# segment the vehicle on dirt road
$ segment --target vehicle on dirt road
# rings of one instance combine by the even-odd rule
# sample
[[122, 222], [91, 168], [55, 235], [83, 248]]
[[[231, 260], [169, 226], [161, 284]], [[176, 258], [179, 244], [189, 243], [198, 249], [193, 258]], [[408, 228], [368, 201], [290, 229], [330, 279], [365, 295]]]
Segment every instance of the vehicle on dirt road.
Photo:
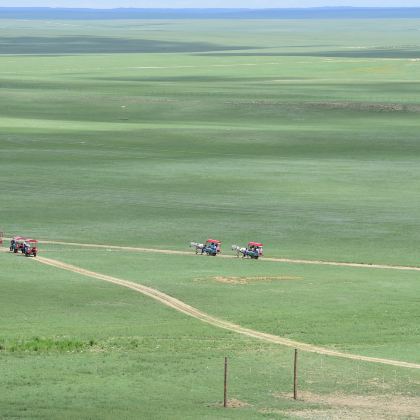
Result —
[[249, 242], [247, 247], [241, 247], [237, 245], [232, 245], [232, 250], [236, 252], [237, 256], [238, 257], [242, 255], [242, 258], [246, 258], [257, 259], [262, 256], [263, 256], [263, 245], [262, 243], [254, 242]]
[[32, 257], [30, 256], [36, 257], [38, 253], [38, 246], [37, 248], [38, 241], [34, 239], [26, 239], [24, 245], [24, 253], [26, 257]]
[[10, 246], [9, 248], [10, 252], [18, 253], [20, 250], [23, 254], [24, 250], [23, 252], [24, 245], [26, 238], [18, 236], [11, 238]]
[[248, 250], [250, 251], [258, 254], [258, 257], [262, 257], [263, 255], [263, 244], [258, 242], [249, 242], [248, 245]]
[[38, 248], [37, 246], [38, 242], [36, 239], [32, 239], [19, 236], [16, 236], [11, 239], [9, 248], [10, 252], [17, 254], [19, 251], [27, 257], [32, 257], [30, 256], [36, 257], [38, 253]]
[[216, 256], [217, 254], [221, 252], [221, 241], [214, 239], [208, 239], [205, 243], [201, 243], [193, 242], [190, 243], [190, 247], [195, 248], [195, 253], [203, 255], [204, 254], [212, 256]]

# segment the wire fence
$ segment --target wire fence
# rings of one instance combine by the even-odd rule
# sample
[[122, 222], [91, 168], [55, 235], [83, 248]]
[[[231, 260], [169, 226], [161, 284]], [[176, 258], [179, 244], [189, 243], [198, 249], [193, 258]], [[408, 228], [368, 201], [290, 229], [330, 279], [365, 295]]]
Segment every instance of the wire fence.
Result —
[[[341, 418], [350, 410], [361, 418], [370, 416], [376, 418], [420, 418], [420, 369], [397, 367], [356, 360], [351, 360], [300, 351], [297, 352], [296, 377], [294, 366], [294, 348], [276, 352], [278, 357], [273, 359], [273, 353], [263, 352], [256, 354], [251, 366], [248, 359], [234, 355], [228, 358], [227, 407], [233, 401], [232, 405], [247, 405], [260, 406], [262, 410], [299, 410], [311, 408], [316, 411], [329, 410], [325, 418]], [[220, 364], [220, 378], [223, 372], [221, 359]]]

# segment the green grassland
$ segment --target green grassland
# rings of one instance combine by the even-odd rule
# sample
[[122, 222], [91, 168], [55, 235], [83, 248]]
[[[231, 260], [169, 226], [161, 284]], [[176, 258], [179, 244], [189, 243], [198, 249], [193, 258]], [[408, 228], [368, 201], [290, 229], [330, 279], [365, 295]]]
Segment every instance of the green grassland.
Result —
[[420, 363], [420, 355], [417, 350], [419, 334], [419, 311], [420, 273], [342, 267], [306, 266], [291, 264], [282, 264], [269, 261], [232, 260], [190, 256], [128, 253], [120, 251], [66, 249], [56, 247], [45, 250], [53, 258], [98, 272], [129, 280], [153, 287], [218, 317], [258, 330], [313, 344], [330, 347], [353, 353]]
[[[2, 416], [14, 418], [64, 417], [113, 418], [117, 417], [184, 418], [293, 418], [295, 410], [329, 408], [325, 405], [291, 401], [292, 349], [256, 341], [212, 327], [173, 311], [135, 292], [39, 264], [24, 257], [0, 254], [3, 272], [9, 273], [0, 279], [3, 292], [0, 312], [1, 338], [2, 388], [6, 390], [0, 397]], [[342, 273], [310, 270], [301, 278], [304, 269], [267, 262], [252, 266], [245, 262], [200, 257], [127, 254], [105, 251], [84, 251], [51, 246], [45, 250], [46, 255], [93, 269], [109, 273], [156, 287], [208, 312], [260, 330], [362, 354], [418, 361], [414, 343], [410, 343], [410, 334], [416, 334], [418, 322], [407, 322], [403, 315], [410, 310], [410, 299], [402, 289], [396, 292], [390, 279], [374, 279], [363, 288], [352, 276], [346, 280]], [[300, 353], [300, 385], [303, 392], [367, 395], [402, 395], [414, 397], [419, 393], [420, 371]], [[230, 359], [230, 398], [250, 404], [225, 413], [221, 411], [223, 358], [226, 354]], [[214, 275], [239, 276], [297, 276], [292, 280], [260, 281], [243, 285], [229, 285], [214, 281]], [[392, 294], [394, 305], [390, 309], [376, 298], [370, 307], [358, 301], [360, 295], [375, 287], [381, 290], [380, 295], [385, 300]], [[349, 320], [361, 326], [355, 329], [347, 324]], [[390, 313], [402, 315], [399, 319], [391, 319]], [[158, 274], [154, 268], [158, 265], [163, 268]], [[408, 285], [416, 279], [404, 278]], [[364, 314], [369, 316], [369, 322], [363, 322]], [[337, 281], [345, 282], [346, 286], [337, 285]], [[290, 283], [301, 284], [297, 289]]]
[[[190, 240], [222, 239], [226, 254], [231, 244], [257, 240], [266, 243], [266, 255], [356, 262], [419, 265], [420, 99], [420, 44], [414, 44], [420, 23], [419, 19], [353, 21], [2, 21], [0, 39], [0, 231], [46, 239], [185, 250]], [[0, 253], [0, 389], [0, 418], [265, 418], [294, 417], [292, 410], [315, 410], [318, 405], [289, 401], [292, 350], [248, 339], [203, 324], [164, 307], [135, 292]], [[130, 253], [44, 245], [40, 251], [45, 256], [154, 287], [211, 314], [251, 328], [347, 352], [419, 363], [419, 273], [335, 267], [321, 267], [189, 256]], [[418, 395], [420, 378], [416, 371], [302, 353], [302, 388], [320, 394]], [[233, 410], [221, 411], [221, 367], [225, 355], [232, 359], [232, 396], [251, 405]], [[277, 280], [250, 280], [246, 285], [216, 282], [216, 277], [285, 277]]]
[[[413, 61], [420, 53], [411, 42], [411, 34], [418, 26], [418, 20], [397, 22], [233, 22], [155, 22], [62, 24], [18, 23], [15, 31], [6, 27], [2, 45], [14, 46], [35, 44], [33, 54], [1, 56], [1, 140], [2, 228], [41, 237], [124, 243], [142, 242], [147, 245], [179, 248], [189, 240], [201, 240], [208, 235], [220, 236], [227, 243], [253, 239], [267, 242], [269, 254], [369, 262], [417, 263], [420, 238], [418, 232], [419, 132], [419, 62]], [[117, 43], [153, 44], [154, 51], [115, 54], [110, 37]], [[336, 46], [330, 38], [341, 26]], [[182, 47], [160, 45], [165, 39]], [[399, 37], [390, 44], [390, 33]], [[407, 44], [414, 53], [407, 58]], [[32, 218], [24, 217], [30, 207]], [[76, 32], [84, 42], [74, 40]], [[390, 58], [387, 49], [395, 51]]]

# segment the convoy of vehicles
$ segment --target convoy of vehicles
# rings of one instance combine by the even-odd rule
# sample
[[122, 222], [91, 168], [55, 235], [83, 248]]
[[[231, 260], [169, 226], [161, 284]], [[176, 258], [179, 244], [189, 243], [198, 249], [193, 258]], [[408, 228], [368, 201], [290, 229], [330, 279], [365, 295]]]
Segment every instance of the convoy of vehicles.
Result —
[[[16, 254], [20, 252], [27, 257], [36, 257], [38, 254], [38, 240], [20, 236], [16, 236], [11, 239], [9, 250]], [[204, 243], [194, 242], [190, 242], [190, 247], [194, 248], [196, 254], [212, 256], [216, 256], [221, 253], [221, 246], [222, 242], [219, 240], [209, 238]], [[232, 245], [232, 250], [235, 251], [237, 256], [242, 256], [242, 258], [258, 259], [263, 256], [263, 244], [259, 242], [250, 241], [246, 247], [241, 247], [236, 245]]]
[[[263, 243], [253, 241], [248, 243], [247, 247], [241, 247], [237, 245], [232, 245], [232, 249], [238, 257], [246, 258], [257, 259], [263, 256]], [[195, 242], [191, 242], [190, 247], [194, 248], [196, 254], [204, 255], [215, 256], [221, 253], [221, 241], [216, 239], [208, 239], [205, 243]]]
[[38, 253], [38, 241], [35, 239], [27, 238], [19, 236], [16, 236], [11, 239], [9, 250], [16, 254], [20, 252], [27, 257], [32, 257], [30, 256], [36, 257]]

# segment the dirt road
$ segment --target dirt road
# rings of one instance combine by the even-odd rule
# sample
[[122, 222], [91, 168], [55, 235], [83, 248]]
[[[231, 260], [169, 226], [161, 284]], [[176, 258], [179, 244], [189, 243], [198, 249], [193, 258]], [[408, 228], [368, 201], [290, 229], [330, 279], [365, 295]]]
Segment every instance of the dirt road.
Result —
[[[341, 352], [326, 348], [303, 343], [278, 336], [246, 328], [236, 324], [209, 315], [181, 301], [155, 289], [136, 283], [88, 270], [52, 259], [39, 256], [33, 260], [51, 266], [132, 289], [156, 300], [178, 311], [214, 326], [268, 342], [299, 349], [303, 351], [343, 358], [408, 368], [420, 369], [420, 364], [412, 363], [389, 359], [378, 358]], [[353, 263], [348, 263], [308, 260], [299, 260], [279, 258], [265, 258], [264, 261], [269, 261], [302, 264], [329, 265], [336, 266], [383, 269], [402, 270], [420, 271], [420, 267], [401, 266]], [[94, 244], [88, 244], [54, 241], [42, 241], [42, 243], [93, 248], [108, 249], [180, 255], [195, 255], [191, 252], [185, 251], [167, 250]], [[237, 258], [234, 256], [220, 255], [224, 258]]]
[[37, 262], [85, 276], [108, 282], [134, 290], [154, 299], [167, 306], [208, 324], [254, 338], [268, 342], [299, 349], [303, 351], [343, 358], [382, 364], [416, 369], [420, 369], [420, 364], [406, 362], [400, 361], [345, 353], [292, 340], [278, 336], [246, 328], [241, 326], [218, 318], [205, 313], [177, 299], [155, 289], [129, 281], [84, 269], [79, 267], [61, 262], [54, 259], [38, 257], [31, 260]]
[[[376, 264], [360, 263], [342, 262], [313, 260], [297, 259], [283, 258], [271, 258], [270, 257], [262, 259], [265, 261], [278, 262], [296, 264], [320, 265], [335, 266], [359, 268], [381, 269], [407, 271], [420, 271], [420, 267], [414, 266], [409, 266]], [[141, 252], [156, 253], [172, 255], [184, 255], [195, 256], [194, 251], [186, 251], [168, 250], [137, 247], [130, 247], [110, 245], [80, 243], [57, 241], [50, 241], [46, 240], [41, 242], [45, 244], [72, 246], [91, 248], [98, 248], [129, 251], [134, 252]], [[237, 258], [235, 255], [222, 255], [224, 254], [218, 256], [218, 258]]]

